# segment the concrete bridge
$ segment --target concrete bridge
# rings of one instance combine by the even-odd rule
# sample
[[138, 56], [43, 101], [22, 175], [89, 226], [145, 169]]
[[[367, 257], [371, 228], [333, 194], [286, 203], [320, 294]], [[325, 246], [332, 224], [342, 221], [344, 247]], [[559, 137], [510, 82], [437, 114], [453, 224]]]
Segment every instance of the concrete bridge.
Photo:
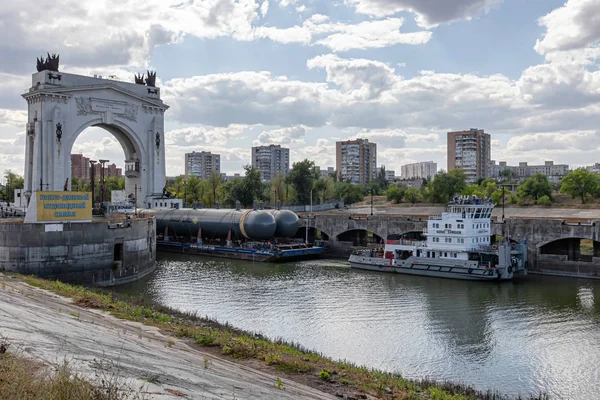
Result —
[[[502, 223], [501, 210], [496, 209], [492, 218], [492, 235], [501, 235], [506, 234], [515, 239], [527, 239], [528, 248], [529, 268], [531, 272], [544, 274], [600, 278], [600, 210], [575, 210], [563, 209], [558, 214], [547, 209], [534, 209], [538, 212], [517, 212], [506, 210], [506, 218]], [[427, 210], [417, 208], [403, 213], [408, 215], [393, 214], [389, 212], [379, 213], [347, 212], [301, 214], [301, 228], [297, 236], [305, 237], [307, 220], [309, 227], [309, 239], [328, 239], [335, 253], [341, 256], [345, 256], [358, 247], [381, 247], [388, 235], [400, 235], [414, 238], [421, 234], [426, 227], [429, 215], [423, 215], [422, 211], [428, 211], [432, 214], [438, 214], [443, 209]]]

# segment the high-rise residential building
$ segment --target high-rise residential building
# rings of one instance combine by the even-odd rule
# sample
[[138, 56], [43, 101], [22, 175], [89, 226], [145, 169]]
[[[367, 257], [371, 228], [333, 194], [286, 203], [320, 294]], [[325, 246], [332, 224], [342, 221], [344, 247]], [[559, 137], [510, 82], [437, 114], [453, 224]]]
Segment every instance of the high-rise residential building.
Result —
[[[116, 164], [112, 163], [114, 164], [106, 164], [104, 168], [104, 176], [105, 178], [112, 177], [122, 177], [122, 170], [121, 168], [117, 168]], [[98, 164], [94, 164], [94, 168], [95, 180], [99, 180], [101, 176], [102, 168], [100, 163], [96, 163]]]
[[426, 179], [430, 180], [434, 177], [437, 172], [437, 164], [432, 161], [428, 161], [422, 162], [408, 164], [401, 166], [401, 173], [402, 179]]
[[283, 148], [279, 145], [274, 145], [272, 144], [268, 146], [260, 146], [252, 147], [252, 166], [260, 171], [262, 181], [271, 181], [280, 172], [284, 177], [289, 171], [289, 148]]
[[467, 178], [467, 182], [473, 183], [482, 178], [486, 178], [491, 176], [491, 136], [482, 129], [471, 129], [466, 131], [448, 132], [447, 137], [447, 153], [448, 171], [459, 168], [463, 170]]
[[220, 155], [205, 151], [197, 152], [193, 151], [192, 153], [185, 153], [185, 174], [186, 178], [192, 175], [206, 180], [213, 172], [219, 174], [220, 174]]
[[545, 175], [553, 182], [558, 182], [569, 173], [569, 165], [563, 164], [556, 164], [552, 161], [545, 161], [544, 165], [530, 165], [526, 162], [519, 162], [519, 166], [509, 166], [506, 162], [500, 161], [497, 165], [495, 161], [491, 161], [491, 177], [497, 178], [504, 174], [504, 171], [511, 171], [510, 173], [511, 177], [517, 180], [522, 180], [530, 177], [538, 173]]
[[347, 181], [351, 183], [364, 185], [377, 178], [377, 147], [375, 143], [370, 143], [366, 138], [346, 141], [336, 142], [336, 168], [338, 180]]
[[90, 167], [89, 158], [83, 156], [83, 154], [71, 154], [71, 174], [72, 178], [76, 178], [82, 181], [89, 181], [90, 177]]
[[335, 171], [334, 167], [326, 167], [325, 169], [321, 169], [321, 167], [317, 166], [316, 168], [319, 172], [321, 177], [327, 177], [335, 173]]

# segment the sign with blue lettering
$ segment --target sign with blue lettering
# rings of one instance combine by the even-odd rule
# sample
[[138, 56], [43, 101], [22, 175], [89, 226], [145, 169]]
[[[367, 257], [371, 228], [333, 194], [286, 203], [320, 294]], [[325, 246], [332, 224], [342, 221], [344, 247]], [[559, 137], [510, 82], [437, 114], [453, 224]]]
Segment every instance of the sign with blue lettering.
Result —
[[49, 191], [39, 191], [34, 193], [36, 193], [37, 199], [37, 222], [90, 222], [92, 219], [92, 207], [91, 192]]

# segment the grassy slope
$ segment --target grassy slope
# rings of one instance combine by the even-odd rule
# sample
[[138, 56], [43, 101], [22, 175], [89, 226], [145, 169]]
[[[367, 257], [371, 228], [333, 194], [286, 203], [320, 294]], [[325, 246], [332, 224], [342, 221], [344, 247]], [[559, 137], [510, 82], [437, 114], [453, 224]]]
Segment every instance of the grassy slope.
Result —
[[[260, 368], [271, 370], [276, 374], [285, 374], [288, 379], [295, 380], [334, 394], [346, 394], [347, 398], [367, 398], [361, 395], [365, 394], [383, 399], [430, 399], [434, 400], [491, 399], [504, 399], [495, 393], [479, 393], [468, 387], [449, 383], [440, 384], [429, 381], [410, 381], [399, 376], [365, 368], [342, 361], [334, 361], [296, 345], [272, 341], [262, 336], [238, 330], [234, 328], [154, 304], [150, 304], [140, 298], [128, 298], [105, 290], [93, 289], [28, 276], [19, 278], [29, 284], [74, 299], [75, 303], [80, 306], [105, 310], [119, 318], [140, 322], [157, 327], [175, 336], [188, 338], [207, 349], [220, 352], [224, 356], [239, 360], [249, 360], [259, 363]], [[542, 396], [535, 399], [546, 398]]]

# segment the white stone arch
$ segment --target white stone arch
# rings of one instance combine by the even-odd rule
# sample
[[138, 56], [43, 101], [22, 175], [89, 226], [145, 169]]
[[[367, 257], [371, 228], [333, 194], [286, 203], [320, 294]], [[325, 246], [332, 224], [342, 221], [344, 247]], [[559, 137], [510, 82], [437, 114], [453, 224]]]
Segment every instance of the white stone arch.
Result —
[[131, 160], [140, 170], [126, 172], [126, 189], [132, 193], [135, 185], [139, 191], [134, 194], [140, 206], [150, 204], [152, 198], [161, 194], [165, 183], [165, 158], [164, 113], [169, 107], [160, 100], [160, 89], [140, 84], [48, 71], [42, 71], [32, 75], [32, 87], [23, 96], [28, 102], [28, 118], [25, 163], [25, 189], [27, 197], [39, 190], [62, 191], [67, 178], [71, 178], [71, 150], [76, 139], [86, 128], [94, 126], [101, 127], [113, 135], [124, 149], [125, 161]]

